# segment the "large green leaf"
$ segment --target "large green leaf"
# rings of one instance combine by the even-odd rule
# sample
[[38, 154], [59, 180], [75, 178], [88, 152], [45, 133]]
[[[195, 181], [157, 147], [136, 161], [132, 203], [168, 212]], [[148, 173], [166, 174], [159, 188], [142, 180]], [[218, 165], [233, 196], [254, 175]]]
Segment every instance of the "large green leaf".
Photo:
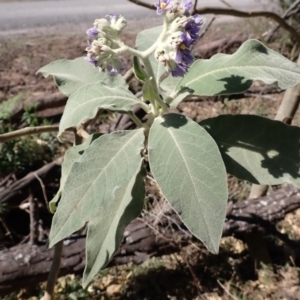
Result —
[[156, 118], [150, 130], [149, 139], [149, 161], [152, 173], [162, 191], [163, 194], [181, 218], [184, 223], [191, 232], [204, 243], [211, 252], [217, 253], [224, 223], [227, 201], [227, 180], [225, 168], [218, 148], [215, 142], [207, 132], [196, 123], [190, 119], [182, 115], [174, 114], [168, 114], [161, 117]]
[[257, 116], [251, 115], [224, 115], [217, 117], [204, 120], [200, 123], [216, 141], [221, 152], [227, 171], [231, 174], [237, 177], [257, 184], [270, 185], [274, 185], [284, 183], [289, 183], [300, 188], [300, 128], [287, 125], [281, 122], [272, 120]]
[[211, 96], [216, 95], [238, 93], [245, 91], [250, 87], [254, 80], [259, 80], [267, 84], [269, 84], [277, 82], [279, 87], [283, 89], [296, 85], [300, 80], [300, 68], [294, 63], [284, 57], [280, 54], [266, 47], [257, 40], [248, 40], [239, 48], [237, 52], [231, 55], [221, 54], [217, 54], [210, 59], [206, 60], [197, 60], [191, 67], [189, 72], [179, 82], [176, 89], [179, 92], [188, 92], [192, 94]]
[[60, 137], [63, 131], [69, 128], [76, 126], [85, 120], [95, 118], [99, 109], [101, 108], [122, 113], [132, 113], [133, 106], [139, 104], [141, 101], [134, 96], [131, 92], [124, 88], [118, 87], [109, 87], [102, 83], [97, 82], [82, 87], [70, 96], [67, 103], [60, 123], [58, 136]]
[[[137, 130], [116, 132], [102, 136], [94, 141], [84, 152], [78, 160], [72, 165], [71, 170], [65, 184], [63, 192], [55, 214], [54, 215], [49, 238], [51, 247], [58, 242], [83, 227], [86, 223], [99, 216], [103, 216], [107, 210], [109, 206], [113, 204], [120, 190], [127, 188], [140, 164], [141, 156], [141, 150], [143, 147], [144, 137], [143, 128]], [[107, 221], [112, 216], [107, 216]]]
[[138, 166], [135, 173], [133, 173], [127, 185], [114, 190], [114, 199], [110, 205], [106, 207], [105, 212], [104, 211], [89, 222], [86, 245], [86, 265], [83, 278], [83, 286], [85, 287], [99, 271], [102, 268], [109, 262], [109, 260], [118, 248], [122, 240], [124, 228], [141, 213], [143, 206], [145, 195], [145, 186], [144, 182], [145, 172], [145, 167]]
[[127, 87], [126, 83], [121, 75], [113, 75], [113, 76], [108, 73], [100, 72], [98, 68], [93, 67], [91, 64], [84, 60], [84, 57], [80, 57], [73, 60], [69, 60], [63, 59], [55, 61], [39, 69], [38, 72], [42, 73], [44, 77], [53, 76], [55, 82], [62, 93], [68, 96], [72, 94], [81, 87], [91, 83], [98, 82], [102, 82], [110, 86], [115, 87]]
[[61, 168], [61, 172], [60, 187], [57, 193], [54, 198], [50, 201], [49, 206], [51, 213], [54, 213], [56, 209], [56, 204], [59, 200], [61, 196], [66, 181], [70, 172], [72, 166], [76, 160], [80, 158], [80, 157], [88, 146], [96, 139], [100, 136], [102, 135], [98, 133], [91, 135], [83, 142], [85, 143], [75, 146], [74, 146], [67, 150], [64, 156], [64, 159]]

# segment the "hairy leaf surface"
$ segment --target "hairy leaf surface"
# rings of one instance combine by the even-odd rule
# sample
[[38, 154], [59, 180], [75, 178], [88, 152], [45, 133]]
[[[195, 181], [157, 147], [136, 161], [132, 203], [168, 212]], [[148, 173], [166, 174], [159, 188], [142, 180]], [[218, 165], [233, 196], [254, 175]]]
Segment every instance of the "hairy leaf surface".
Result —
[[216, 54], [211, 59], [199, 60], [193, 63], [189, 71], [178, 84], [176, 90], [183, 93], [188, 92], [192, 94], [211, 96], [216, 95], [238, 93], [244, 92], [250, 87], [254, 80], [259, 80], [267, 84], [278, 83], [278, 86], [283, 89], [296, 85], [300, 80], [300, 69], [297, 65], [278, 53], [266, 47], [260, 42], [256, 40], [248, 40], [239, 48], [237, 52], [231, 55], [223, 54]]
[[74, 146], [67, 150], [64, 156], [64, 159], [61, 168], [61, 174], [60, 185], [59, 190], [55, 196], [50, 202], [49, 204], [50, 212], [54, 213], [56, 209], [56, 204], [57, 202], [60, 198], [66, 181], [70, 172], [72, 166], [76, 160], [80, 158], [80, 157], [88, 146], [96, 139], [102, 135], [98, 133], [96, 134], [91, 135], [83, 142], [85, 143], [75, 146]]
[[145, 195], [145, 183], [144, 185], [145, 169], [143, 166], [139, 165], [135, 173], [133, 173], [126, 186], [118, 188], [114, 191], [114, 198], [111, 204], [103, 211], [89, 222], [86, 245], [86, 265], [83, 278], [83, 286], [85, 287], [99, 271], [102, 268], [107, 264], [112, 256], [117, 250], [122, 240], [124, 228], [141, 213], [143, 207]]
[[217, 117], [204, 120], [200, 123], [216, 141], [221, 152], [227, 171], [231, 174], [237, 177], [257, 184], [268, 185], [275, 185], [285, 183], [289, 183], [300, 188], [300, 128], [287, 125], [281, 122], [253, 115], [224, 115]]
[[46, 79], [50, 75], [52, 75], [56, 84], [61, 92], [66, 95], [69, 96], [81, 87], [95, 82], [102, 82], [112, 87], [122, 87], [127, 88], [127, 84], [121, 75], [113, 75], [113, 76], [108, 73], [100, 72], [98, 68], [93, 67], [91, 64], [84, 60], [84, 57], [80, 57], [73, 60], [60, 59], [49, 64], [39, 69], [38, 72], [41, 72]]
[[94, 141], [84, 152], [78, 160], [72, 165], [71, 170], [65, 184], [63, 193], [52, 222], [52, 226], [49, 239], [51, 247], [58, 242], [81, 228], [95, 217], [101, 217], [116, 200], [116, 195], [120, 191], [127, 188], [140, 164], [141, 158], [140, 152], [143, 147], [144, 135], [142, 128], [137, 130], [116, 132], [102, 136]]
[[204, 243], [207, 248], [213, 253], [217, 253], [224, 223], [227, 201], [227, 179], [224, 164], [218, 148], [215, 142], [207, 132], [196, 123], [190, 119], [182, 115], [174, 114], [167, 114], [155, 120], [150, 130], [149, 139], [149, 161], [152, 173], [162, 191], [163, 194], [181, 218], [184, 223], [191, 232]]
[[141, 101], [134, 96], [131, 92], [124, 88], [118, 87], [117, 88], [106, 86], [105, 84], [96, 82], [82, 87], [70, 96], [67, 103], [60, 123], [58, 136], [60, 137], [63, 131], [71, 127], [74, 127], [85, 120], [95, 118], [99, 109], [105, 109], [122, 113], [132, 113], [133, 106], [139, 104]]

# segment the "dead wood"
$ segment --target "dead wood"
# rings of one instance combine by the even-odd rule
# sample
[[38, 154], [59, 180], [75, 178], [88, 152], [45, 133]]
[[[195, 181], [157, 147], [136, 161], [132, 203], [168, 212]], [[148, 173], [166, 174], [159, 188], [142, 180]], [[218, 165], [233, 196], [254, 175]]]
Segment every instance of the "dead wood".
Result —
[[26, 110], [32, 110], [40, 117], [49, 117], [54, 116], [58, 114], [61, 114], [67, 101], [67, 97], [59, 92], [48, 95], [39, 95], [24, 102], [22, 102], [18, 105], [12, 110], [11, 119], [13, 121], [18, 121]]
[[52, 162], [47, 164], [41, 168], [34, 172], [31, 172], [21, 179], [6, 187], [1, 191], [0, 189], [0, 203], [2, 204], [6, 203], [10, 206], [19, 205], [24, 199], [28, 197], [29, 193], [28, 187], [30, 187], [32, 193], [37, 189], [40, 189], [40, 183], [38, 179], [44, 180], [47, 178], [53, 178], [54, 173], [55, 175], [59, 170], [62, 162], [62, 158], [58, 158]]
[[[285, 20], [287, 21], [289, 19], [293, 16], [294, 16], [300, 13], [300, 0], [296, 0], [295, 2], [291, 4], [289, 8], [285, 11], [281, 17]], [[271, 28], [268, 33], [265, 39], [266, 42], [270, 42], [272, 39], [272, 38], [276, 32], [280, 27], [280, 26], [281, 25], [277, 24]]]
[[[143, 218], [136, 219], [126, 227], [122, 244], [109, 266], [131, 262], [138, 264], [153, 256], [159, 256], [177, 251], [183, 246], [191, 242], [193, 238], [182, 223], [177, 215], [165, 201], [161, 200], [150, 212], [146, 213]], [[275, 224], [284, 219], [286, 214], [300, 208], [300, 192], [296, 189], [285, 187], [268, 196], [248, 201], [233, 203], [229, 202], [226, 220], [222, 236], [238, 235], [256, 230], [275, 235], [285, 242], [287, 246], [297, 249], [299, 245], [298, 241], [290, 241], [286, 235], [279, 233], [276, 229]], [[0, 251], [0, 294], [4, 294], [23, 287], [28, 287], [46, 279], [48, 274], [53, 256], [53, 249], [47, 250], [45, 245], [39, 246], [26, 244]], [[60, 275], [82, 272], [85, 258], [85, 236], [76, 236], [66, 239], [62, 260]]]

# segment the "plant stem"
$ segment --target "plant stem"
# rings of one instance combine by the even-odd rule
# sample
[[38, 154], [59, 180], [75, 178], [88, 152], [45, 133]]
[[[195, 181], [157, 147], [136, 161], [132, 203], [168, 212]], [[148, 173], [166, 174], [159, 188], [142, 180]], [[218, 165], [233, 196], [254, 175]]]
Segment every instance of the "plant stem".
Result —
[[142, 58], [146, 58], [147, 57], [152, 53], [154, 52], [157, 47], [158, 44], [162, 42], [164, 40], [168, 30], [168, 23], [166, 19], [164, 19], [163, 28], [161, 33], [155, 43], [149, 48], [143, 52], [142, 53]]
[[153, 90], [155, 97], [155, 99], [149, 99], [153, 107], [153, 113], [154, 115], [158, 115], [159, 112], [158, 111], [157, 103], [159, 104], [163, 112], [167, 111], [168, 107], [164, 101], [160, 98], [159, 94], [159, 90], [157, 84], [155, 80], [155, 76], [151, 65], [148, 57], [143, 57], [145, 58], [142, 58], [145, 68], [145, 71], [149, 77], [148, 81], [149, 80], [151, 87]]
[[138, 117], [133, 113], [132, 115], [129, 114], [130, 119], [136, 124], [138, 128], [144, 127], [143, 123], [142, 123]]
[[62, 254], [63, 250], [63, 241], [59, 241], [54, 247], [54, 255], [52, 263], [47, 282], [46, 289], [44, 295], [41, 299], [42, 300], [52, 300], [53, 298], [53, 293], [55, 285], [56, 280], [59, 272], [61, 261]]

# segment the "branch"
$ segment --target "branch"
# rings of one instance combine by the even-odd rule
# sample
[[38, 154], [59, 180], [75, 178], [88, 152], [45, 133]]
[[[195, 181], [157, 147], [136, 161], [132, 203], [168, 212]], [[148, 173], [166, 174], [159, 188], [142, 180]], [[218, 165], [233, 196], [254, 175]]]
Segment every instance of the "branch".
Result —
[[147, 3], [142, 1], [136, 0], [128, 0], [128, 1], [140, 6], [150, 9], [154, 10], [156, 9], [155, 5]]
[[[194, 10], [194, 13], [200, 14], [204, 15], [204, 14], [227, 15], [238, 17], [250, 18], [253, 17], [264, 17], [273, 19], [276, 22], [285, 29], [294, 37], [296, 41], [299, 45], [300, 47], [300, 36], [298, 32], [291, 26], [281, 17], [277, 14], [272, 12], [266, 11], [247, 11], [249, 12], [234, 9], [213, 7], [202, 7]], [[156, 8], [155, 6], [139, 0], [127, 0], [138, 5], [146, 8], [155, 10]]]
[[[282, 16], [283, 19], [286, 20], [290, 18], [292, 16], [298, 13], [299, 13], [300, 9], [300, 0], [297, 0], [286, 10]], [[275, 32], [279, 29], [280, 25], [278, 24], [274, 26], [267, 35], [265, 39], [268, 43], [270, 41]]]
[[59, 127], [58, 125], [46, 125], [44, 126], [32, 127], [28, 127], [24, 128], [11, 132], [5, 133], [0, 135], [0, 143], [3, 143], [9, 141], [9, 140], [24, 136], [35, 134], [39, 134], [47, 132], [51, 132], [58, 131]]
[[26, 176], [18, 180], [12, 184], [8, 186], [3, 190], [0, 191], [0, 204], [6, 203], [11, 206], [19, 205], [24, 198], [28, 196], [28, 186], [33, 193], [40, 184], [38, 179], [47, 181], [52, 180], [52, 176], [58, 172], [62, 163], [63, 158], [61, 157], [45, 165], [39, 169], [33, 172], [28, 173]]
[[203, 7], [196, 10], [195, 13], [202, 14], [228, 15], [239, 17], [249, 18], [254, 17], [264, 17], [273, 19], [276, 22], [290, 33], [295, 39], [299, 46], [300, 46], [300, 36], [298, 32], [291, 26], [281, 17], [277, 14], [272, 12], [266, 11], [247, 11], [249, 12], [233, 9], [224, 8], [210, 7]]

